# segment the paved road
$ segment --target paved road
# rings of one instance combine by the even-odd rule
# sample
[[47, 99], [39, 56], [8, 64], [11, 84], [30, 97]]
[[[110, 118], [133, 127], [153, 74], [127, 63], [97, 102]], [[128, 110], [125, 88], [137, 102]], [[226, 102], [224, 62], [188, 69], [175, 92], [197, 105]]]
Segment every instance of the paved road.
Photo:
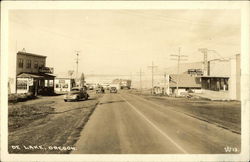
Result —
[[76, 145], [77, 151], [71, 153], [82, 154], [214, 154], [225, 153], [225, 148], [233, 148], [234, 152], [229, 153], [240, 153], [240, 135], [218, 127], [212, 124], [193, 118], [182, 113], [173, 111], [154, 102], [146, 100], [138, 96], [125, 93], [120, 93], [118, 94], [105, 94], [82, 132], [80, 137]]

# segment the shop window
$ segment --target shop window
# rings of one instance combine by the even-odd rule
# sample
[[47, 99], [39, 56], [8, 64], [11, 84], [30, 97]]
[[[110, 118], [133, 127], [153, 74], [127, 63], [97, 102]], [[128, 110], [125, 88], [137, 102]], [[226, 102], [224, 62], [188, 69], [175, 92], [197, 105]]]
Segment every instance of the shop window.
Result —
[[27, 68], [31, 68], [31, 60], [27, 60], [26, 67]]
[[63, 87], [64, 88], [68, 88], [68, 84], [64, 84]]
[[37, 69], [38, 67], [38, 62], [36, 60], [34, 63], [34, 68]]
[[44, 86], [47, 87], [48, 87], [48, 80], [45, 80], [45, 82]]
[[54, 80], [49, 80], [49, 87], [53, 87], [54, 86], [53, 81]]
[[18, 59], [18, 66], [19, 68], [23, 68], [23, 59]]
[[17, 89], [22, 90], [27, 90], [27, 80], [17, 80]]

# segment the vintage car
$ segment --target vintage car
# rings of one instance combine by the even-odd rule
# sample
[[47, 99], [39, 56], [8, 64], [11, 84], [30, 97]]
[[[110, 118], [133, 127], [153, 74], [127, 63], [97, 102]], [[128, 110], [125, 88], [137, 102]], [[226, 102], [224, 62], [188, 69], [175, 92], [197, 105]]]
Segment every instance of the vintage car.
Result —
[[77, 101], [82, 99], [87, 100], [89, 96], [87, 92], [87, 87], [75, 87], [70, 90], [72, 91], [70, 91], [64, 96], [64, 100], [65, 102], [70, 101]]
[[117, 93], [117, 88], [115, 87], [110, 87], [110, 93]]
[[96, 92], [97, 93], [105, 93], [105, 89], [101, 86], [98, 86], [100, 87], [97, 87]]

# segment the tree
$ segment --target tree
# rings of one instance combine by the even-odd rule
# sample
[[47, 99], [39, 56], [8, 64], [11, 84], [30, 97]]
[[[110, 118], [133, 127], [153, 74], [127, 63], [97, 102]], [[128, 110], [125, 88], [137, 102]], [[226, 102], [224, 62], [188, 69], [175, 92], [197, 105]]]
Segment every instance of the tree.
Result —
[[82, 73], [80, 79], [80, 87], [83, 87], [85, 83], [85, 78], [84, 73]]
[[74, 72], [73, 70], [69, 70], [68, 73], [68, 74], [70, 77], [71, 79]]

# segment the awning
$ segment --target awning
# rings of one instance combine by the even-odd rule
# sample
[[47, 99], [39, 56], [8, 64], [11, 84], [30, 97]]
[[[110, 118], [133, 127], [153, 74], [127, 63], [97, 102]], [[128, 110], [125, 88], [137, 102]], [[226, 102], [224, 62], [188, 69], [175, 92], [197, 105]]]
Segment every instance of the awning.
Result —
[[199, 76], [202, 78], [231, 78], [228, 76]]
[[16, 77], [19, 78], [43, 78], [43, 76], [35, 74], [27, 73], [24, 73], [20, 74]]
[[56, 77], [54, 75], [42, 73], [24, 73], [20, 74], [16, 77], [19, 78], [40, 78], [49, 79], [53, 79]]

